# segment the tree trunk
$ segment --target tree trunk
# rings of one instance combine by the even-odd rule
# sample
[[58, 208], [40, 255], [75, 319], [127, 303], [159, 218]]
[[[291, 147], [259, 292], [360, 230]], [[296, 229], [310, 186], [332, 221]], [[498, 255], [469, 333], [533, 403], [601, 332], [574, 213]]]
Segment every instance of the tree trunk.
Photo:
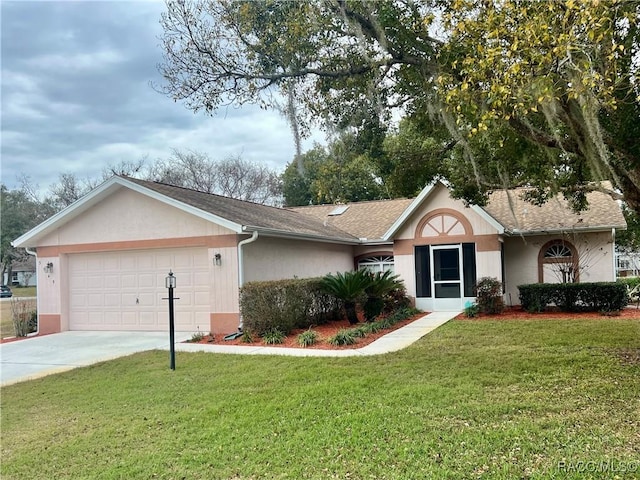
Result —
[[358, 323], [358, 319], [356, 309], [356, 303], [354, 302], [344, 302], [344, 307], [346, 315], [347, 318], [350, 324], [353, 325]]

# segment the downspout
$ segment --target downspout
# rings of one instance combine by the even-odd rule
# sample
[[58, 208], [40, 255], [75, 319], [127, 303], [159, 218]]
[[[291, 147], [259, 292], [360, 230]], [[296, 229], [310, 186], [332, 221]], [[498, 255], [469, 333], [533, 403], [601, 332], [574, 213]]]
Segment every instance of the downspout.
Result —
[[[37, 252], [35, 252], [29, 249], [30, 248], [25, 248], [26, 253], [35, 257], [36, 257], [36, 278], [38, 278], [37, 267], [38, 269], [37, 260]], [[30, 333], [26, 336], [37, 336], [39, 333], [39, 317], [36, 323], [36, 331]], [[38, 313], [40, 311], [39, 304], [39, 297], [37, 294], [37, 290], [36, 291], [36, 309]], [[36, 283], [36, 288], [37, 288], [37, 284]]]
[[[244, 284], [244, 277], [245, 279], [244, 271], [243, 246], [253, 242], [258, 239], [258, 231], [254, 230], [251, 237], [247, 239], [243, 240], [238, 243], [238, 285], [240, 290]], [[240, 322], [238, 327], [238, 331], [242, 333], [243, 325], [243, 318], [240, 312]]]
[[612, 249], [613, 253], [612, 258], [613, 256], [613, 282], [617, 281], [618, 276], [617, 271], [617, 254], [618, 256], [616, 249], [615, 236], [616, 232], [615, 227], [612, 227]]

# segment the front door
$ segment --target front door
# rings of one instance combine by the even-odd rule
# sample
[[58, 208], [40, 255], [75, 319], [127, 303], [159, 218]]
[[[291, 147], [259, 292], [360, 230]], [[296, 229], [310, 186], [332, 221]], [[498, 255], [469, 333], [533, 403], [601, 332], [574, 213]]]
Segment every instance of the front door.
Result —
[[463, 282], [461, 264], [462, 266], [462, 250], [460, 245], [454, 246], [449, 245], [447, 246], [433, 246], [431, 250], [431, 264], [433, 265], [432, 288], [435, 311], [456, 311], [462, 308], [462, 302]]

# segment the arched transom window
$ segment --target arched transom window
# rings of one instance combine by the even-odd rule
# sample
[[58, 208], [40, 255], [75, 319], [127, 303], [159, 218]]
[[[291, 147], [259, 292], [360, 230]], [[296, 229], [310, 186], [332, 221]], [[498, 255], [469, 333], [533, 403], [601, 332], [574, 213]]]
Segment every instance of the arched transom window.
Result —
[[578, 257], [576, 249], [571, 243], [564, 240], [553, 240], [544, 244], [540, 251], [538, 259], [539, 263], [539, 283], [571, 283], [579, 281], [579, 274]]
[[555, 259], [572, 257], [573, 255], [571, 250], [566, 244], [563, 243], [559, 244], [552, 244], [545, 250], [544, 254], [544, 258]]
[[451, 213], [445, 212], [441, 212], [426, 218], [419, 226], [418, 233], [420, 237], [435, 237], [461, 235], [469, 234], [468, 228], [463, 219]]
[[389, 270], [393, 272], [394, 270], [394, 257], [389, 255], [379, 255], [364, 258], [358, 261], [358, 270], [365, 269], [373, 273], [383, 272]]

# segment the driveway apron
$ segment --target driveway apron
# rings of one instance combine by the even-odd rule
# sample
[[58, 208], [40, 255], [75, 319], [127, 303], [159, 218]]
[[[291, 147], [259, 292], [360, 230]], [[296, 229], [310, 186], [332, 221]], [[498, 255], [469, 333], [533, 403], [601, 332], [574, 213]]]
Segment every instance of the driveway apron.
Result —
[[[55, 373], [148, 350], [169, 348], [169, 332], [77, 331], [69, 331], [56, 334], [35, 337], [2, 344], [0, 346], [0, 382], [2, 386], [44, 376]], [[189, 339], [192, 333], [176, 333], [176, 343]]]

